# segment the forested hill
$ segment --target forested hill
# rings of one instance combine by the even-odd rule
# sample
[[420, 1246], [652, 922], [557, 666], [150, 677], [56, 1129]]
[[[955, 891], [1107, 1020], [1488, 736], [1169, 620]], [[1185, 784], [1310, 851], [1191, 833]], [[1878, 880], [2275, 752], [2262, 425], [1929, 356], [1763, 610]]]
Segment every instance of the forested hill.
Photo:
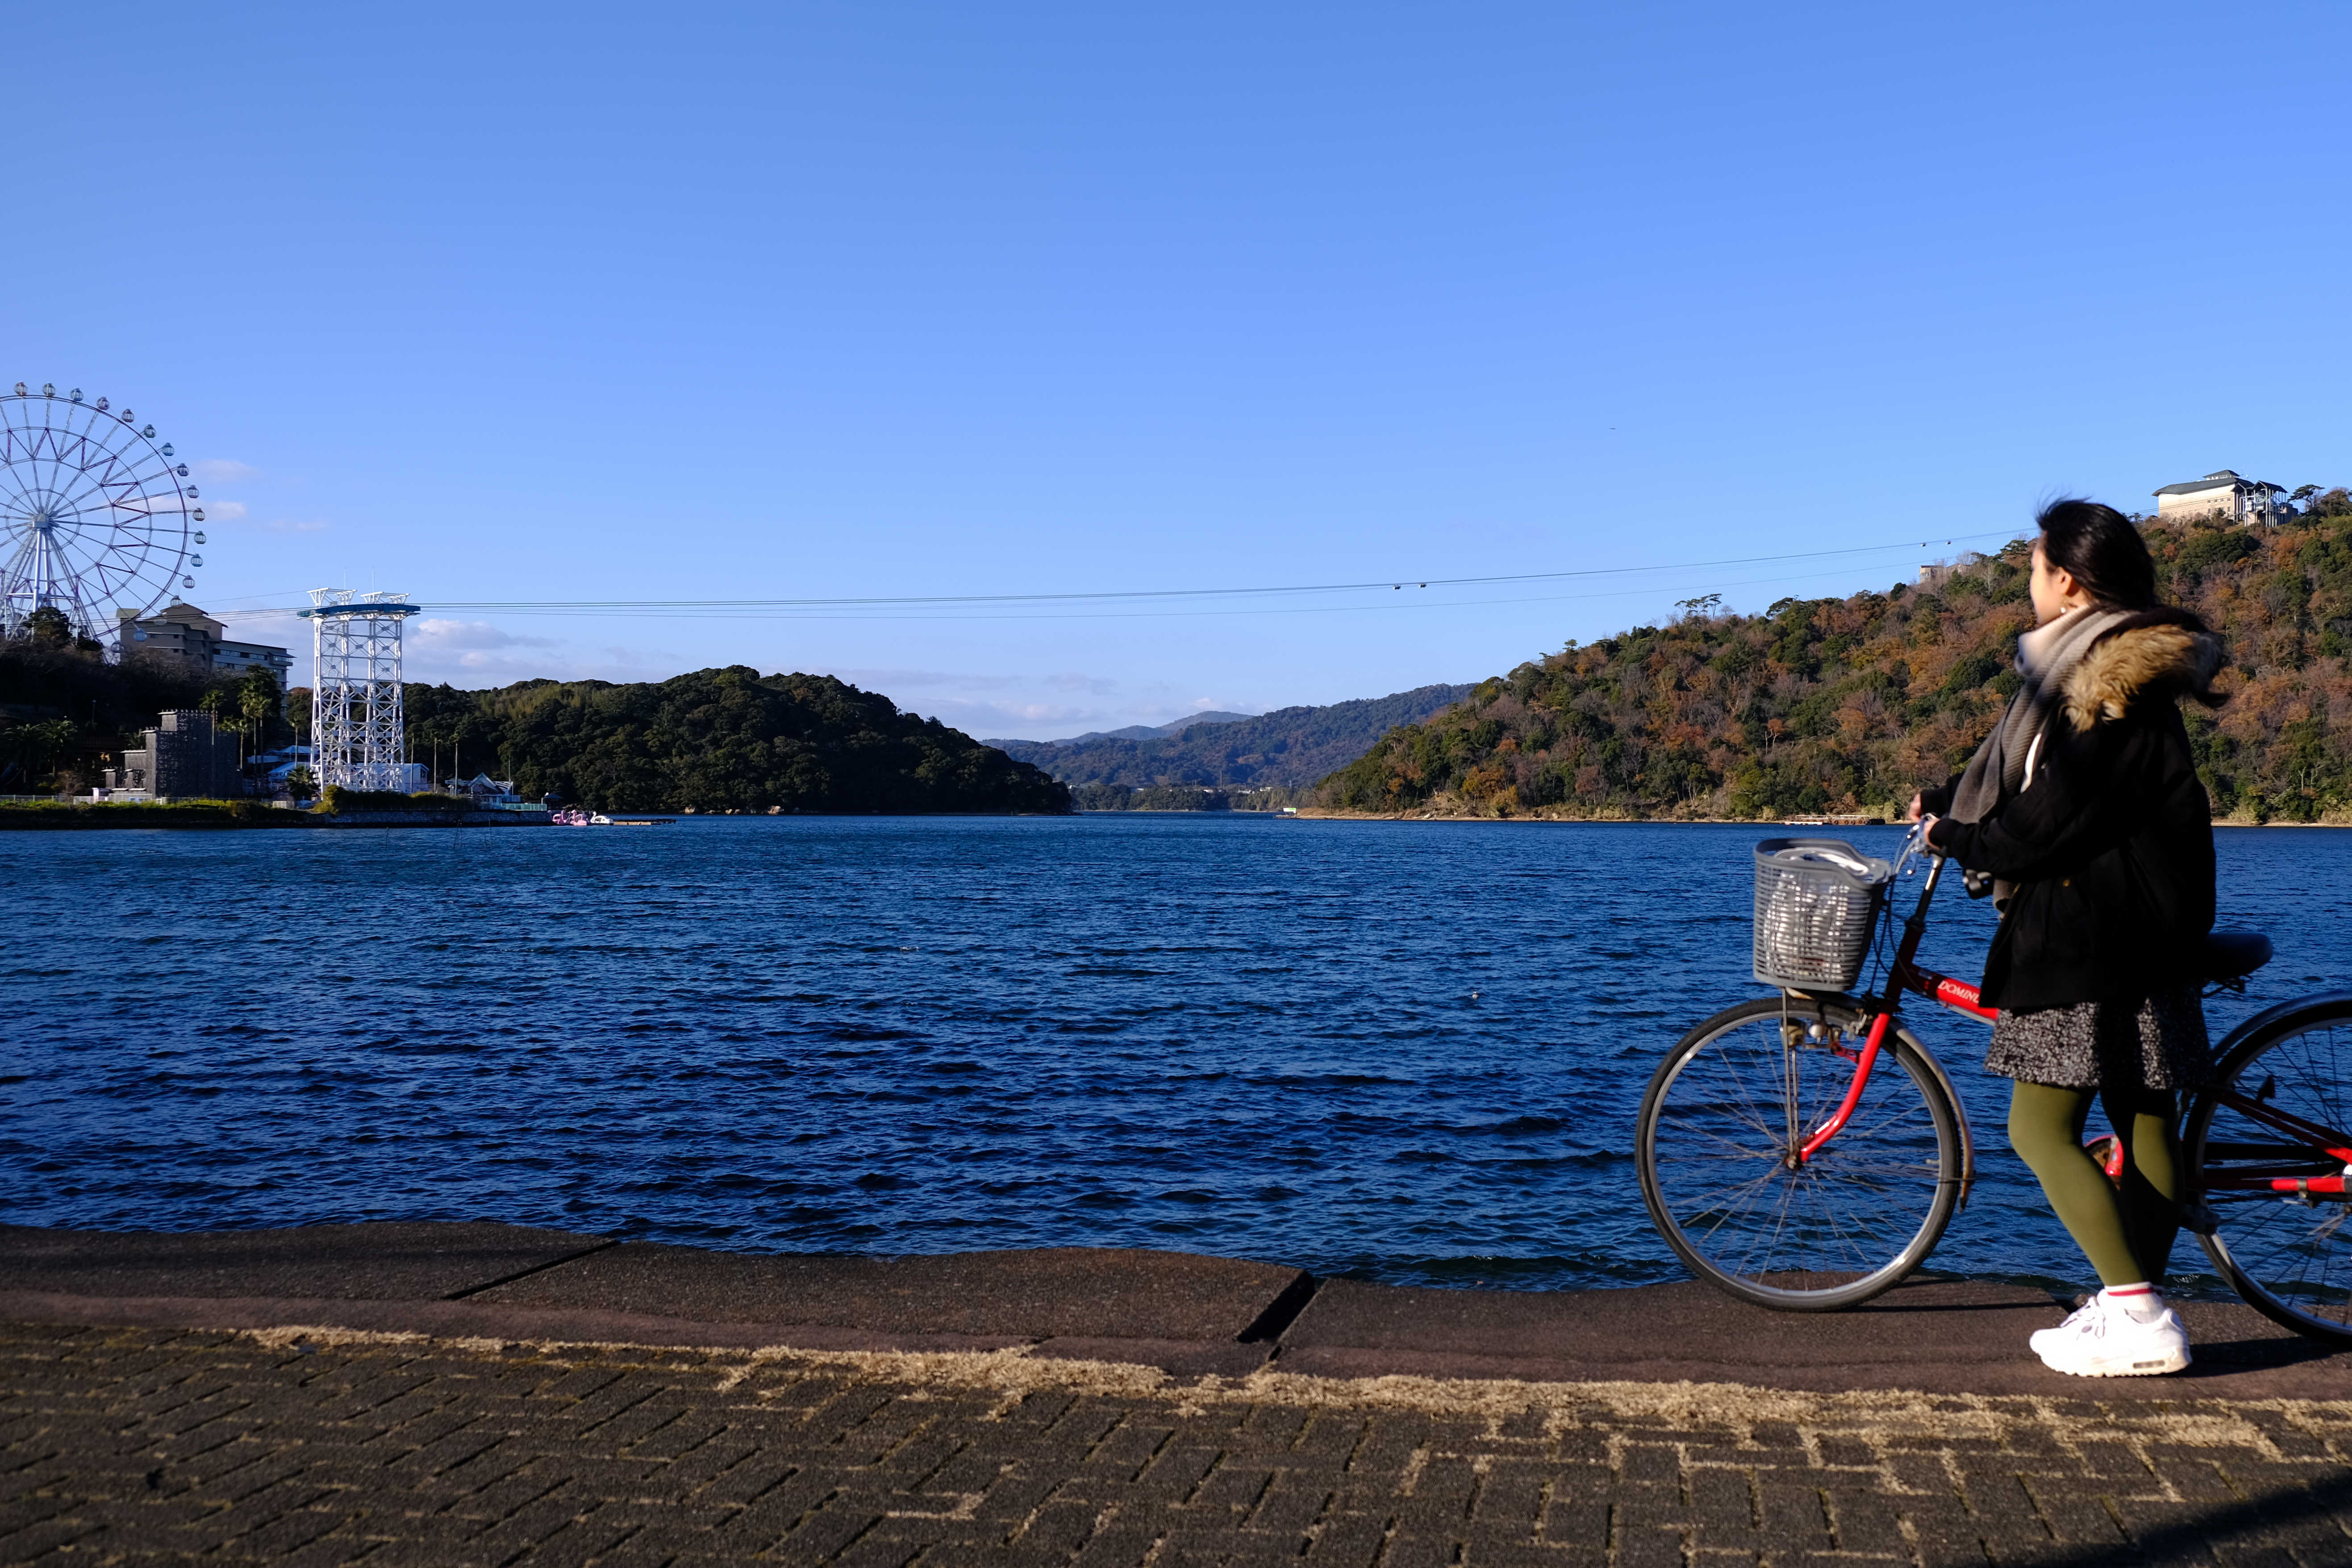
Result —
[[1063, 742], [998, 742], [1013, 759], [1035, 764], [1067, 784], [1307, 787], [1362, 753], [1391, 729], [1428, 718], [1475, 690], [1467, 685], [1433, 685], [1393, 695], [1318, 707], [1295, 707], [1231, 721], [1191, 724], [1174, 734], [1146, 738], [1111, 734]]
[[[2011, 666], [2017, 637], [2032, 623], [2027, 591], [2029, 543], [2021, 541], [1933, 592], [1906, 586], [1837, 599], [1782, 600], [1763, 616], [1698, 616], [1562, 650], [1483, 683], [1456, 709], [1393, 733], [1323, 784], [1318, 803], [1342, 810], [1487, 816], [1768, 817], [1832, 810], [1894, 814], [1919, 784], [1941, 781], [1965, 761], [2017, 686]], [[2168, 599], [2196, 610], [2227, 637], [2232, 661], [2217, 683], [2231, 699], [2217, 714], [2187, 704], [2187, 719], [2217, 815], [2254, 821], [2352, 818], [2352, 499], [2338, 489], [2318, 499], [2312, 515], [2264, 532], [2209, 524], [2143, 524]]]
[[586, 806], [605, 810], [884, 814], [960, 813], [1066, 813], [1072, 809], [1069, 790], [1040, 772], [937, 721], [900, 712], [889, 700], [826, 677], [792, 673], [765, 677], [741, 666], [697, 671], [657, 683], [535, 680], [485, 692], [413, 684], [403, 689], [411, 758], [510, 778], [527, 798], [552, 791]]

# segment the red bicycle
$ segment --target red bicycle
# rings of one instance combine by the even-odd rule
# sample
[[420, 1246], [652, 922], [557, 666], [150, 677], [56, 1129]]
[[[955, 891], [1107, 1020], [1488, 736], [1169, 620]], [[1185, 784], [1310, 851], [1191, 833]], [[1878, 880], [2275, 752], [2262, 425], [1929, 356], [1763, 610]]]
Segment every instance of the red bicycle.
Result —
[[[1740, 1298], [1780, 1310], [1832, 1310], [1864, 1301], [1901, 1281], [1929, 1257], [1977, 1176], [1965, 1110], [1947, 1072], [1900, 1016], [1904, 997], [1915, 994], [1990, 1025], [1977, 985], [1921, 966], [1916, 960], [1945, 863], [1914, 831], [1891, 866], [1832, 840], [1775, 840], [1759, 847], [1758, 973], [1777, 993], [1724, 1011], [1689, 1031], [1658, 1068], [1643, 1100], [1637, 1132], [1638, 1175], [1654, 1223], [1693, 1274]], [[2214, 1077], [2190, 1098], [2181, 1128], [2187, 1219], [2224, 1281], [2273, 1320], [2315, 1339], [2352, 1345], [2352, 992], [2334, 992], [2280, 1005], [2244, 1021], [2217, 1046]], [[2208, 940], [2204, 976], [2211, 986], [2238, 989], [2273, 953], [2268, 939], [2252, 933], [2218, 932]], [[1885, 895], [1924, 853], [1929, 864], [1916, 903], [1896, 936]], [[1848, 994], [1872, 953], [1884, 957], [1884, 983], [1875, 994]]]

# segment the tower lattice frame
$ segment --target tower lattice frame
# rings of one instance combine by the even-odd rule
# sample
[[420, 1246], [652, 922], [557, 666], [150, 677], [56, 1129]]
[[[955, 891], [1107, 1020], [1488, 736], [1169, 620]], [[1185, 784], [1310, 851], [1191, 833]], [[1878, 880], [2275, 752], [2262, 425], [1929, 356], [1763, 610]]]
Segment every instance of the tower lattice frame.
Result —
[[313, 589], [313, 607], [300, 612], [314, 627], [314, 683], [311, 728], [312, 768], [320, 788], [336, 785], [353, 790], [389, 791], [404, 787], [406, 763], [402, 691], [402, 624], [420, 609], [397, 594], [382, 592], [356, 595], [350, 589]]

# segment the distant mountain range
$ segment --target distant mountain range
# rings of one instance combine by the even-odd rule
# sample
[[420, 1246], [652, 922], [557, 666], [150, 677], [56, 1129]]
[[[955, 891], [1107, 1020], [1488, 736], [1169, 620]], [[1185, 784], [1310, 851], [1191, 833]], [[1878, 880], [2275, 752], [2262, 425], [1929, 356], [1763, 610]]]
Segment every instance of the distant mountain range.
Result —
[[1472, 694], [1474, 686], [1439, 684], [1383, 697], [1317, 707], [1292, 707], [1253, 717], [1219, 713], [1192, 715], [1159, 727], [1138, 726], [1058, 742], [992, 741], [986, 742], [1070, 785], [1305, 787], [1361, 757], [1393, 728], [1419, 722]]
[[1042, 745], [1063, 746], [1106, 739], [1134, 740], [1139, 741], [1181, 734], [1184, 730], [1197, 725], [1228, 723], [1245, 720], [1253, 715], [1219, 711], [1205, 711], [1188, 715], [1159, 726], [1134, 725], [1109, 731], [1092, 731], [1061, 740], [1036, 742], [1021, 740], [986, 739], [980, 743], [996, 747]]

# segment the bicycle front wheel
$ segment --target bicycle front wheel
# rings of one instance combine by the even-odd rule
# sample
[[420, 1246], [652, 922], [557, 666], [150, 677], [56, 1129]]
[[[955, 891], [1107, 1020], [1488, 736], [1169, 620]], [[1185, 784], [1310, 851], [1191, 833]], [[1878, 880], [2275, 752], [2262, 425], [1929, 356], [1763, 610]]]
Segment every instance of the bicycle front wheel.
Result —
[[1645, 1201], [1659, 1231], [1695, 1275], [1736, 1296], [1780, 1310], [1828, 1310], [1853, 1305], [1885, 1291], [1916, 1268], [1936, 1247], [1958, 1202], [1964, 1157], [1955, 1109], [1916, 1043], [1891, 1026], [1872, 1076], [1846, 1127], [1801, 1163], [1794, 1152], [1835, 1113], [1853, 1079], [1864, 1021], [1851, 1004], [1765, 997], [1717, 1015], [1685, 1035], [1655, 1074], [1643, 1102], [1637, 1136], [1637, 1166]]
[[2213, 1225], [2200, 1239], [2219, 1273], [2243, 1299], [2273, 1320], [2309, 1337], [2338, 1345], [2352, 1344], [2352, 1196], [2343, 1192], [2347, 1164], [2329, 1153], [2352, 1137], [2352, 995], [2335, 995], [2283, 1010], [2279, 1016], [2258, 1024], [2226, 1057], [2191, 1104], [2181, 1139], [2184, 1157]]

